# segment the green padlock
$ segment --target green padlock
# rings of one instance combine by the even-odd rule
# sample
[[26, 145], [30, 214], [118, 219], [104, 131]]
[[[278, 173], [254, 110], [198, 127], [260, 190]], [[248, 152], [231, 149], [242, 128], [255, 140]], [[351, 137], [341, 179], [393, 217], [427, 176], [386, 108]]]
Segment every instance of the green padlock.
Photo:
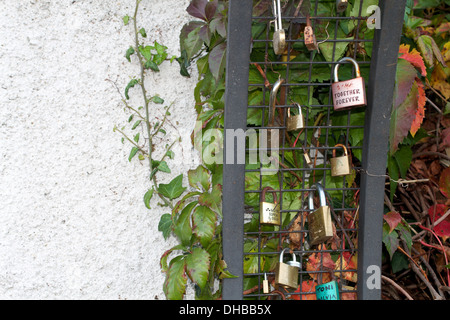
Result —
[[[319, 300], [340, 300], [339, 297], [339, 290], [337, 281], [333, 280], [333, 281], [323, 284], [318, 285], [315, 287], [316, 293], [316, 299]], [[320, 273], [319, 277], [321, 283], [322, 275]]]

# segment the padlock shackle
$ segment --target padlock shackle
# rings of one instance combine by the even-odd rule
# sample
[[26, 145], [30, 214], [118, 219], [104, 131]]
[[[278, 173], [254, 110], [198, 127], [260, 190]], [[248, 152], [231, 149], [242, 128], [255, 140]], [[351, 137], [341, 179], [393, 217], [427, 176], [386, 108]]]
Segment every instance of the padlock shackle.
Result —
[[[336, 144], [335, 147], [340, 147], [344, 149], [344, 156], [348, 156], [347, 148], [342, 144]], [[336, 156], [336, 149], [333, 149], [332, 154], [333, 154], [333, 158], [337, 157]]]
[[[325, 206], [327, 205], [325, 192], [323, 186], [319, 183], [315, 183], [310, 187], [313, 189], [317, 189], [318, 193], [319, 191], [320, 204], [321, 206]], [[308, 196], [309, 204], [309, 210], [314, 210], [314, 193], [315, 192], [311, 191]]]
[[270, 93], [269, 104], [269, 115], [268, 120], [269, 126], [273, 126], [274, 124], [275, 114], [276, 96], [279, 89], [284, 82], [284, 79], [279, 79], [273, 86], [273, 87]]
[[266, 192], [268, 191], [273, 193], [274, 201], [274, 203], [278, 203], [278, 199], [276, 191], [271, 187], [265, 187], [262, 191], [262, 193], [261, 198], [262, 202], [266, 202], [265, 198], [266, 196]]
[[[283, 249], [280, 255], [280, 257], [279, 262], [282, 263], [283, 263], [284, 252], [287, 250], [291, 251], [290, 250], [292, 249], [286, 248], [284, 249]], [[296, 257], [296, 255], [294, 254], [292, 254], [293, 258], [293, 262], [297, 262]]]
[[[297, 105], [299, 112], [299, 116], [302, 116], [302, 112], [301, 105], [297, 103], [295, 103], [293, 104]], [[290, 114], [290, 109], [291, 109], [289, 106], [288, 111], [288, 117], [289, 119], [291, 115]]]
[[338, 73], [339, 68], [340, 64], [347, 61], [347, 62], [351, 62], [354, 65], [356, 73], [356, 78], [361, 77], [360, 69], [358, 63], [353, 58], [347, 57], [343, 57], [345, 58], [340, 59], [336, 65], [335, 64], [334, 73], [334, 82], [339, 82]]
[[275, 19], [275, 31], [281, 30], [282, 28], [281, 8], [280, 0], [273, 0], [273, 8]]

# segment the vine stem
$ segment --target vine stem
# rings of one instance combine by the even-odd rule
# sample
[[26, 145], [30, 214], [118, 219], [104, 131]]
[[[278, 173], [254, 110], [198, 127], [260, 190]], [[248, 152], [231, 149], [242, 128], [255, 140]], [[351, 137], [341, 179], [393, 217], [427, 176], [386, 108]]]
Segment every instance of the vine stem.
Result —
[[[137, 55], [139, 61], [141, 81], [140, 79], [140, 86], [142, 90], [143, 100], [144, 98], [145, 120], [149, 144], [148, 147], [149, 173], [149, 178], [152, 174], [153, 170], [152, 160], [153, 146], [153, 136], [151, 133], [151, 126], [149, 121], [150, 117], [149, 108], [149, 100], [147, 97], [147, 91], [145, 85], [145, 70], [144, 65], [143, 58], [139, 50], [139, 33], [137, 25], [137, 16], [139, 8], [139, 5], [142, 0], [136, 0], [136, 5], [134, 14], [133, 18], [133, 22], [135, 37], [135, 51]], [[157, 183], [155, 175], [153, 175], [152, 180], [156, 190], [155, 190], [158, 195], [167, 207], [173, 208], [172, 203], [168, 200], [161, 194], [157, 191]]]

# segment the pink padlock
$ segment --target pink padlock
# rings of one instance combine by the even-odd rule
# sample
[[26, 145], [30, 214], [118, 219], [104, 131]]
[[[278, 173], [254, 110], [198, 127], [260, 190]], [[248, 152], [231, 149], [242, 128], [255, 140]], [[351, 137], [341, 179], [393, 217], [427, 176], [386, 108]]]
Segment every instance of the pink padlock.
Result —
[[[338, 111], [352, 108], [357, 107], [365, 106], [367, 104], [365, 90], [365, 83], [363, 78], [361, 77], [360, 70], [358, 63], [353, 59], [349, 57], [344, 57], [338, 61], [334, 69], [334, 83], [332, 83], [332, 90], [334, 110]], [[353, 63], [356, 73], [356, 78], [344, 81], [339, 81], [338, 76], [338, 72], [340, 64], [346, 61]]]

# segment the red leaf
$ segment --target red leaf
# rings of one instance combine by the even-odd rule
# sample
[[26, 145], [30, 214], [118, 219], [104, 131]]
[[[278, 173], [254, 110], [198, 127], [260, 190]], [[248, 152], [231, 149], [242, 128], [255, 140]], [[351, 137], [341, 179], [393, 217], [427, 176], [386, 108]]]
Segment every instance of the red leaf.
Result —
[[441, 172], [441, 173], [439, 181], [439, 188], [441, 192], [445, 197], [450, 198], [450, 167], [445, 169]]
[[205, 11], [208, 0], [192, 0], [190, 4], [186, 10], [189, 14], [195, 17], [206, 21], [207, 19], [207, 15]]
[[[436, 204], [438, 205], [431, 206], [428, 211], [428, 214], [432, 223], [433, 223], [445, 214], [447, 210], [447, 206], [443, 204]], [[433, 228], [435, 233], [439, 236], [444, 237], [449, 237], [450, 235], [450, 215], [441, 222]]]
[[416, 78], [416, 82], [418, 87], [417, 108], [415, 118], [411, 126], [410, 134], [414, 137], [421, 125], [425, 116], [425, 112], [426, 96], [423, 83], [419, 80], [421, 79]]
[[391, 211], [383, 216], [384, 220], [387, 222], [390, 227], [390, 233], [393, 231], [402, 220], [402, 219], [401, 215], [397, 212], [395, 212]]
[[408, 45], [402, 45], [404, 44], [400, 45], [399, 54], [399, 58], [404, 59], [408, 61], [415, 67], [420, 71], [422, 76], [426, 76], [427, 75], [426, 68], [424, 61], [422, 57], [419, 52], [415, 49], [413, 48], [410, 52], [410, 46]]
[[316, 296], [315, 292], [316, 282], [311, 280], [306, 280], [301, 283], [295, 293], [301, 293], [301, 295], [293, 295], [291, 296], [293, 300], [316, 300]]

